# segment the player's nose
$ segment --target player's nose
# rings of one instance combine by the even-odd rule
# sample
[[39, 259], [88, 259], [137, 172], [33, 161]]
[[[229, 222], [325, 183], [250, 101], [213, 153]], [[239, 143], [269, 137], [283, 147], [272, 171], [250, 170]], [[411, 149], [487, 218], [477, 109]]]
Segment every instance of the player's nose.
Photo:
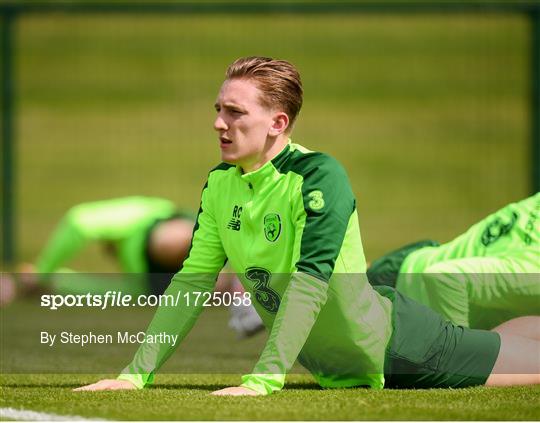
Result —
[[224, 120], [218, 112], [218, 114], [213, 124], [214, 130], [218, 131], [224, 131], [228, 129], [226, 122]]

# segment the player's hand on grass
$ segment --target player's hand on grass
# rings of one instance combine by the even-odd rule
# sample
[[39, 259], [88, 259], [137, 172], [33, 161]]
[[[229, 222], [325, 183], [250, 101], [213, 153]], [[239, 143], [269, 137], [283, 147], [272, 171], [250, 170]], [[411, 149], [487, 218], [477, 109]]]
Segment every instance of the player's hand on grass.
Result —
[[237, 387], [230, 387], [219, 390], [212, 392], [212, 395], [221, 396], [255, 396], [260, 395], [259, 393], [251, 389], [244, 387], [239, 386]]
[[137, 389], [135, 385], [130, 382], [125, 380], [111, 379], [104, 379], [92, 384], [84, 386], [74, 389], [74, 391], [91, 391], [114, 390], [130, 390]]

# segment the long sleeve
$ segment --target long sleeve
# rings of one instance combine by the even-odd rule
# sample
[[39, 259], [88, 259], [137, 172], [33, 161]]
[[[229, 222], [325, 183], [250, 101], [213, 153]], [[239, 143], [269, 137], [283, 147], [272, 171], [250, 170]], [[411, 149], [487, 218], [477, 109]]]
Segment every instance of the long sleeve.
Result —
[[303, 182], [293, 207], [296, 209], [294, 259], [293, 267], [295, 271], [281, 301], [268, 341], [252, 374], [243, 377], [243, 386], [250, 388], [262, 394], [269, 394], [282, 388], [284, 384], [286, 374], [291, 368], [301, 351], [319, 314], [327, 299], [328, 284], [341, 251], [342, 246], [352, 215], [355, 210], [355, 200], [346, 173], [336, 161], [323, 154], [308, 158], [299, 171], [303, 177]]
[[[153, 382], [154, 374], [172, 354], [194, 325], [202, 309], [202, 300], [194, 304], [195, 292], [213, 292], [217, 276], [224, 264], [226, 257], [218, 233], [212, 209], [212, 204], [207, 183], [204, 188], [193, 236], [191, 248], [182, 268], [173, 278], [164, 295], [179, 300], [178, 304], [163, 305], [158, 308], [145, 334], [150, 335], [165, 334], [178, 337], [174, 345], [167, 343], [143, 343], [137, 351], [133, 360], [122, 372], [118, 379], [129, 380], [140, 389]], [[185, 295], [192, 300], [189, 305]]]
[[[172, 304], [167, 304], [159, 306], [146, 332], [146, 339], [166, 339], [167, 342], [150, 343], [146, 342], [141, 344], [132, 361], [121, 373], [118, 379], [129, 380], [140, 389], [153, 382], [154, 374], [167, 360], [174, 352], [178, 346], [191, 330], [202, 310], [202, 300], [194, 303], [195, 292], [199, 293], [212, 292], [214, 287], [217, 274], [190, 274], [179, 272], [172, 280], [162, 297], [168, 297], [178, 301]], [[169, 342], [168, 339], [175, 339], [174, 344]]]
[[74, 214], [73, 209], [66, 214], [58, 225], [53, 234], [38, 258], [36, 265], [38, 273], [42, 274], [46, 274], [54, 272], [83, 249], [91, 238], [92, 231], [85, 228], [85, 223], [76, 212]]
[[250, 388], [262, 394], [269, 394], [283, 388], [285, 381], [285, 377], [297, 358], [322, 307], [326, 301], [328, 284], [306, 274], [298, 273], [293, 275], [288, 289], [283, 297], [268, 340], [264, 349], [252, 373], [242, 377], [242, 386]]

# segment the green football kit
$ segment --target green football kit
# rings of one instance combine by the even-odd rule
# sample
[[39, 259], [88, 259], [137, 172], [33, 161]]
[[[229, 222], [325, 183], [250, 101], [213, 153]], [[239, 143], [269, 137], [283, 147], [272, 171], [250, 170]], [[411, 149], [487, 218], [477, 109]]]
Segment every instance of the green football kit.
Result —
[[[222, 164], [211, 171], [203, 192], [190, 252], [180, 272], [175, 275], [165, 294], [182, 299], [199, 292], [212, 292], [216, 276], [227, 259], [241, 281], [246, 291], [252, 294], [253, 304], [270, 333], [263, 351], [251, 374], [243, 376], [242, 385], [265, 395], [283, 388], [286, 374], [297, 358], [322, 387], [366, 386], [379, 389], [385, 385], [385, 369], [392, 368], [388, 353], [398, 356], [403, 332], [393, 334], [393, 319], [402, 320], [392, 303], [401, 297], [390, 290], [379, 294], [370, 286], [365, 275], [366, 265], [362, 246], [355, 200], [346, 172], [336, 160], [322, 153], [311, 152], [296, 144], [289, 143], [276, 157], [255, 171], [243, 174], [240, 167]], [[171, 344], [141, 344], [133, 360], [122, 372], [119, 379], [128, 380], [140, 388], [152, 383], [155, 372], [175, 350]], [[189, 304], [184, 302], [180, 305], [163, 305], [159, 307], [148, 329], [147, 334], [167, 333], [183, 339], [192, 327], [203, 307], [201, 303]], [[496, 336], [491, 353], [497, 356], [498, 346]]]
[[519, 316], [540, 314], [540, 192], [520, 202], [510, 204], [480, 221], [459, 237], [441, 246], [424, 246], [420, 244], [405, 247], [374, 262], [369, 272], [370, 280], [376, 281], [376, 273], [384, 274], [399, 269], [399, 273], [393, 277], [396, 289], [408, 297], [428, 306], [456, 324], [469, 327], [490, 329], [503, 322]]
[[[147, 253], [147, 244], [150, 231], [158, 223], [176, 217], [190, 218], [188, 214], [178, 212], [177, 207], [169, 200], [151, 197], [135, 196], [79, 204], [71, 208], [58, 225], [50, 239], [38, 258], [36, 265], [37, 272], [43, 275], [43, 280], [53, 283], [55, 291], [60, 293], [89, 292], [99, 292], [101, 287], [105, 292], [113, 287], [129, 294], [145, 293], [149, 290], [146, 277], [137, 277], [148, 272], [165, 272], [164, 269], [155, 269]], [[87, 274], [79, 274], [61, 267], [71, 259], [91, 241], [107, 242], [114, 246], [114, 252], [118, 259], [122, 272], [134, 275], [124, 280], [114, 277], [114, 284], [104, 281], [103, 277], [97, 278]], [[69, 274], [65, 276], [61, 274], [51, 278], [52, 274], [58, 271]]]

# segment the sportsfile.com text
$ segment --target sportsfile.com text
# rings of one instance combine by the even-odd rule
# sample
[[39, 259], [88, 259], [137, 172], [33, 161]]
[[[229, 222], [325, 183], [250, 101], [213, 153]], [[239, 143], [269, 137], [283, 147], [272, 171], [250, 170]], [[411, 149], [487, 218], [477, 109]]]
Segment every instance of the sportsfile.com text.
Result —
[[143, 295], [133, 296], [129, 294], [124, 294], [120, 291], [109, 291], [104, 294], [70, 294], [66, 295], [52, 294], [45, 294], [41, 295], [40, 306], [53, 310], [57, 310], [63, 307], [95, 307], [103, 310], [110, 307], [142, 307], [171, 306], [176, 307], [181, 306], [192, 307], [228, 306], [251, 305], [251, 297], [249, 292], [241, 293], [236, 292], [232, 294], [228, 292], [223, 293], [209, 292], [178, 292], [174, 295], [165, 294], [159, 295]]

